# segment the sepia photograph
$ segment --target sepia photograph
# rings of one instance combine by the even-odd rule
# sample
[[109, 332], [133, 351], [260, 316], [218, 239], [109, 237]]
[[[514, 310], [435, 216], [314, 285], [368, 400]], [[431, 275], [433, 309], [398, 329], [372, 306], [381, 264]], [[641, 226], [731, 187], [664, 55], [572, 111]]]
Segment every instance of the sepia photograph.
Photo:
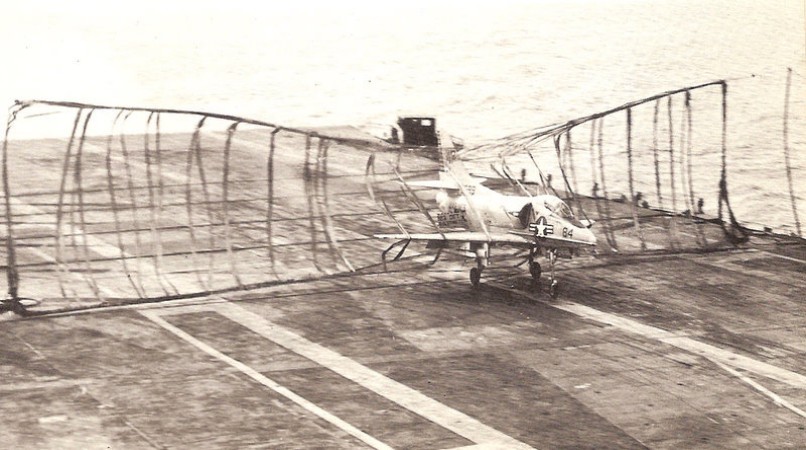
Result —
[[806, 0], [456, 0], [263, 2], [198, 0], [107, 2], [38, 0], [0, 4], [0, 116], [4, 116], [0, 180], [0, 448], [17, 449], [806, 449], [806, 46]]

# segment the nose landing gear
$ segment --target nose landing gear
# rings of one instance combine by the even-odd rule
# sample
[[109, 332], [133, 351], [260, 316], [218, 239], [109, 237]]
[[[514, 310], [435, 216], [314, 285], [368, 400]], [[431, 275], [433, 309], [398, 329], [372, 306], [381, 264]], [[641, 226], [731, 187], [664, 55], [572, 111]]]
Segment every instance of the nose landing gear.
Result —
[[530, 273], [534, 282], [539, 282], [542, 274], [542, 268], [539, 262], [535, 261], [534, 257], [535, 257], [537, 253], [535, 249], [530, 249], [529, 257], [528, 261]]
[[559, 294], [558, 289], [558, 282], [555, 277], [554, 267], [557, 259], [557, 249], [550, 249], [547, 253], [547, 257], [549, 261], [550, 269], [550, 278], [549, 295], [553, 298], [557, 298]]
[[472, 248], [476, 255], [477, 267], [472, 268], [469, 273], [471, 284], [473, 288], [478, 288], [480, 284], [481, 275], [484, 268], [487, 266], [489, 257], [489, 247], [487, 243]]
[[480, 284], [481, 272], [481, 268], [473, 267], [475, 268], [471, 268], [469, 273], [471, 284], [473, 288], [478, 288], [479, 284]]

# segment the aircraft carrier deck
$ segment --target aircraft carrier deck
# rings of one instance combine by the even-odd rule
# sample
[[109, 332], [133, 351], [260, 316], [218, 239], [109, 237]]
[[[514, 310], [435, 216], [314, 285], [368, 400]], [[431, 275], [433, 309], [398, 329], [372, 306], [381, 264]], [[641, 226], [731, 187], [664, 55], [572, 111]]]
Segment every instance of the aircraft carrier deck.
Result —
[[[176, 300], [131, 305], [109, 302], [98, 308], [59, 313], [62, 308], [80, 305], [76, 300], [59, 300], [45, 284], [53, 284], [54, 272], [42, 273], [28, 289], [51, 297], [30, 310], [49, 314], [33, 317], [0, 314], [0, 441], [5, 448], [133, 449], [138, 448], [324, 448], [493, 449], [540, 448], [769, 449], [806, 447], [806, 247], [800, 242], [780, 243], [773, 237], [754, 237], [749, 244], [712, 252], [577, 259], [557, 265], [563, 290], [556, 301], [531, 285], [526, 269], [495, 265], [485, 272], [480, 289], [469, 287], [466, 262], [450, 258], [429, 268], [418, 257], [390, 264], [385, 271], [377, 264], [383, 243], [362, 244], [351, 255], [363, 255], [367, 269], [355, 273]], [[376, 232], [376, 222], [365, 217], [342, 215], [336, 225], [367, 237]], [[181, 269], [188, 259], [169, 257], [167, 251], [162, 267]], [[34, 253], [17, 255], [22, 264], [39, 262]], [[96, 274], [110, 270], [99, 257]]]

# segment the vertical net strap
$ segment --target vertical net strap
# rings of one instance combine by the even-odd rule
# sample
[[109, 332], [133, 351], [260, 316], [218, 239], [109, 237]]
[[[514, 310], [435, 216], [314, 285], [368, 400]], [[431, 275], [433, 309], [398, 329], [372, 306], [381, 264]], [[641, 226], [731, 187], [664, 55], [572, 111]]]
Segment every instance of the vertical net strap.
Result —
[[337, 254], [340, 260], [342, 261], [349, 271], [354, 272], [354, 268], [342, 250], [337, 237], [335, 231], [332, 215], [330, 211], [330, 198], [328, 190], [328, 158], [329, 142], [320, 138], [320, 146], [322, 149], [321, 175], [320, 179], [324, 216], [324, 229], [326, 234], [326, 238], [331, 252]]
[[85, 213], [85, 209], [82, 181], [82, 161], [84, 145], [86, 138], [86, 133], [92, 114], [94, 110], [90, 109], [84, 121], [76, 153], [74, 172], [74, 186], [78, 199], [78, 214], [80, 223], [78, 229], [82, 242], [81, 251], [89, 285], [95, 297], [102, 298], [96, 281], [93, 275], [93, 268], [90, 256], [89, 240], [90, 240]]
[[311, 234], [310, 245], [311, 256], [314, 267], [321, 273], [322, 269], [318, 261], [318, 252], [317, 245], [318, 235], [316, 222], [316, 218], [318, 214], [318, 204], [315, 198], [315, 184], [312, 177], [317, 175], [310, 172], [310, 154], [312, 145], [310, 136], [306, 136], [305, 149], [305, 159], [303, 169], [303, 178], [308, 209], [309, 229]]
[[[727, 83], [723, 82], [722, 85], [722, 162], [721, 175], [719, 185], [719, 204], [718, 209], [719, 221], [726, 236], [734, 245], [745, 242], [749, 240], [749, 235], [745, 229], [739, 224], [734, 214], [730, 205], [728, 195], [727, 174], [726, 170], [727, 164]], [[723, 202], [728, 214], [731, 227], [728, 228], [723, 217]]]
[[[54, 249], [57, 268], [58, 281], [61, 293], [63, 297], [67, 296], [65, 285], [68, 282], [64, 279], [69, 276], [69, 270], [66, 265], [65, 258], [65, 252], [66, 250], [62, 231], [63, 223], [64, 195], [65, 197], [66, 184], [75, 137], [83, 110], [79, 108], [76, 113], [71, 133], [65, 153], [61, 177], [56, 211], [55, 244]], [[76, 295], [75, 290], [72, 294]]]
[[193, 201], [193, 186], [192, 179], [195, 151], [200, 146], [201, 130], [204, 125], [206, 118], [204, 117], [197, 123], [188, 147], [186, 157], [185, 176], [186, 180], [185, 187], [185, 197], [187, 221], [187, 227], [190, 240], [190, 250], [193, 269], [200, 287], [205, 291], [210, 291], [211, 287], [209, 283], [209, 279], [202, 278], [202, 274], [198, 269], [199, 265], [198, 260], [198, 243], [194, 218]]
[[644, 237], [638, 218], [634, 185], [633, 159], [632, 154], [632, 109], [628, 108], [626, 111], [627, 122], [626, 126], [627, 130], [626, 135], [627, 144], [628, 170], [628, 181], [630, 193], [631, 212], [636, 233], [640, 240], [641, 250], [646, 250], [647, 246]]
[[223, 222], [226, 251], [231, 273], [238, 287], [243, 289], [243, 284], [240, 277], [237, 262], [237, 256], [233, 250], [230, 212], [230, 204], [228, 196], [229, 192], [230, 166], [231, 143], [239, 122], [234, 122], [227, 130], [227, 136], [224, 148], [223, 157], [222, 190], [222, 206], [224, 218]]
[[152, 265], [155, 277], [165, 295], [175, 295], [179, 292], [164, 276], [162, 272], [162, 254], [161, 235], [158, 221], [161, 214], [158, 210], [156, 199], [154, 177], [152, 170], [152, 150], [150, 146], [150, 133], [151, 123], [156, 113], [150, 113], [146, 123], [146, 132], [144, 136], [144, 152], [148, 197], [149, 216], [150, 220], [149, 222], [153, 245], [152, 256]]
[[107, 148], [105, 162], [107, 177], [107, 185], [117, 241], [117, 246], [120, 252], [121, 265], [128, 280], [135, 292], [138, 298], [145, 298], [144, 293], [133, 277], [130, 269], [128, 263], [129, 256], [126, 252], [122, 236], [123, 232], [120, 219], [120, 207], [117, 198], [112, 166], [113, 156], [113, 142], [117, 125], [124, 112], [122, 109], [115, 117], [112, 127], [112, 131], [107, 138]]
[[[134, 228], [135, 250], [136, 279], [141, 291], [146, 297], [148, 295], [143, 283], [143, 271], [141, 258], [143, 246], [140, 234], [140, 229], [137, 196], [136, 189], [132, 172], [130, 157], [124, 132], [120, 133], [120, 143], [126, 177], [126, 184], [129, 196], [131, 219]], [[132, 112], [127, 112], [123, 119], [124, 126]]]
[[[215, 289], [214, 282], [215, 255], [213, 251], [216, 247], [215, 228], [214, 216], [206, 173], [204, 165], [201, 136], [200, 133], [195, 141], [194, 152], [197, 170], [202, 190], [204, 207], [207, 219], [208, 239], [208, 251], [207, 278], [206, 285], [210, 291]], [[201, 121], [197, 131], [204, 124]]]
[[699, 211], [699, 206], [697, 206], [696, 196], [694, 191], [693, 172], [693, 124], [691, 100], [692, 99], [690, 91], [686, 91], [685, 99], [686, 113], [686, 126], [687, 134], [686, 157], [686, 174], [688, 185], [688, 195], [691, 212], [690, 216], [693, 224], [698, 245], [702, 248], [707, 248], [707, 242], [699, 220], [695, 218]]
[[[601, 182], [602, 195], [605, 201], [603, 202], [604, 206], [605, 217], [609, 219], [613, 217], [611, 213], [606, 181], [604, 161], [604, 135], [603, 131], [604, 125], [604, 117], [599, 118], [599, 127], [598, 131], [597, 144], [599, 167]], [[612, 250], [618, 251], [618, 246], [615, 233], [608, 219], [606, 222], [605, 235]]]

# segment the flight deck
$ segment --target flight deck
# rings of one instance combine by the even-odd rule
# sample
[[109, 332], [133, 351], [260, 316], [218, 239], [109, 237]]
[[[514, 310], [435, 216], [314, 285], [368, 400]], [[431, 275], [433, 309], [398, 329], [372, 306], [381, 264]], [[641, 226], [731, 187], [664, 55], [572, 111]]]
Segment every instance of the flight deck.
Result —
[[650, 258], [619, 265], [597, 264], [560, 273], [566, 287], [558, 301], [531, 291], [528, 276], [499, 272], [475, 291], [449, 262], [437, 268], [393, 267], [389, 271], [290, 285], [247, 293], [3, 322], [3, 442], [18, 448], [442, 448], [802, 448], [806, 442], [806, 390], [803, 306], [804, 261], [781, 253], [750, 249], [702, 256]]
[[413, 244], [398, 261], [380, 261], [386, 245], [371, 235], [396, 229], [384, 207], [413, 231], [424, 230], [421, 211], [409, 203], [397, 184], [398, 176], [421, 178], [434, 174], [438, 162], [415, 154], [400, 156], [369, 150], [322, 146], [260, 130], [160, 136], [161, 161], [149, 160], [154, 153], [121, 153], [121, 147], [155, 149], [156, 141], [131, 136], [127, 147], [104, 136], [81, 136], [82, 146], [64, 153], [65, 140], [16, 141], [17, 168], [38, 166], [35, 178], [21, 171], [10, 175], [20, 193], [13, 198], [15, 255], [3, 255], [25, 312], [0, 314], [1, 442], [10, 448], [279, 448], [536, 449], [623, 448], [793, 449], [806, 447], [806, 246], [801, 239], [756, 233], [743, 243], [726, 242], [721, 226], [708, 217], [674, 216], [610, 199], [585, 198], [592, 210], [605, 205], [615, 219], [603, 226], [618, 249], [558, 262], [559, 298], [550, 298], [545, 284], [535, 283], [516, 255], [494, 251], [479, 288], [471, 287], [467, 274], [472, 262], [448, 253], [433, 265], [433, 251]]

